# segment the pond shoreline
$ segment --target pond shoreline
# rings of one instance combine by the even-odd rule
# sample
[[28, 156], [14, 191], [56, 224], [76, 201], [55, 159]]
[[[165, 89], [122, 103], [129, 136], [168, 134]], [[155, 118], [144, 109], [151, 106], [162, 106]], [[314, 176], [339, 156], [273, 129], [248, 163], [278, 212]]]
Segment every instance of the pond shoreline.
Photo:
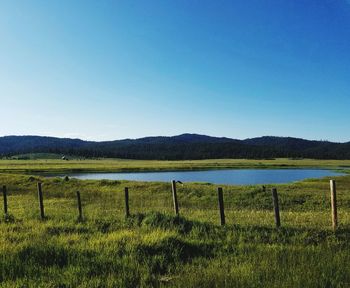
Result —
[[346, 174], [329, 169], [315, 169], [305, 168], [299, 169], [295, 168], [293, 169], [219, 169], [188, 171], [183, 170], [179, 171], [161, 171], [113, 172], [107, 172], [97, 173], [93, 172], [67, 173], [37, 173], [36, 175], [52, 178], [53, 177], [64, 177], [75, 178], [81, 180], [123, 180], [130, 181], [153, 182], [167, 182], [173, 179], [180, 180], [183, 182], [189, 182], [208, 183], [228, 185], [251, 185], [274, 184], [285, 184], [298, 181], [302, 181], [306, 179], [339, 176], [343, 176]]

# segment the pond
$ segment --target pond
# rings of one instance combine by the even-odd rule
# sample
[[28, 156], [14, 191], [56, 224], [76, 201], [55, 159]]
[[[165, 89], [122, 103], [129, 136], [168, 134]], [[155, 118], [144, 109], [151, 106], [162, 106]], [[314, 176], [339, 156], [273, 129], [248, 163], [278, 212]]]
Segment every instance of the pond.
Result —
[[288, 183], [303, 180], [309, 178], [320, 178], [328, 176], [340, 176], [345, 174], [330, 170], [318, 169], [228, 169], [226, 170], [187, 171], [136, 172], [119, 173], [86, 173], [68, 174], [69, 177], [86, 180], [86, 179], [95, 180], [107, 179], [110, 180], [121, 180], [144, 181], [156, 181], [167, 182], [173, 180], [179, 180], [183, 182], [201, 182], [219, 184], [244, 185], [265, 184], [277, 184]]

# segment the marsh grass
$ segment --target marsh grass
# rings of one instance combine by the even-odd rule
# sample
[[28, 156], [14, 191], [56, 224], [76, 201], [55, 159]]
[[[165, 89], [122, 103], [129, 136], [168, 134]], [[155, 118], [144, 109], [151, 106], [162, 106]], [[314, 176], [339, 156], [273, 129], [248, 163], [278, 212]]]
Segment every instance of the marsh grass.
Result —
[[[170, 183], [113, 181], [103, 180], [98, 181], [52, 178], [43, 178], [35, 176], [8, 174], [0, 174], [0, 184], [7, 185], [9, 210], [9, 215], [0, 217], [0, 287], [225, 287], [346, 287], [350, 285], [350, 193], [350, 176], [337, 177], [340, 227], [335, 234], [331, 229], [329, 194], [329, 178], [309, 180], [277, 186], [280, 198], [282, 227], [278, 230], [274, 226], [270, 185], [265, 193], [260, 186], [223, 186], [227, 226], [219, 226], [219, 213], [217, 207], [217, 185], [205, 184], [187, 184], [177, 187], [181, 217], [173, 216]], [[40, 221], [36, 187], [37, 180], [42, 182], [46, 219]], [[131, 217], [126, 219], [124, 215], [124, 186], [129, 187]], [[76, 190], [81, 192], [84, 220], [79, 222], [76, 198]]]

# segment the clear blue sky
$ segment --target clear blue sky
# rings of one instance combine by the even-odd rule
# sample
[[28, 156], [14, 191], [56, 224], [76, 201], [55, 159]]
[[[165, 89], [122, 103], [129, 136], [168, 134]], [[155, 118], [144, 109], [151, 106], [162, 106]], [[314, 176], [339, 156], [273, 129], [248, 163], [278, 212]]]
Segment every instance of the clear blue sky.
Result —
[[32, 1], [0, 0], [0, 135], [45, 135], [100, 140], [109, 140], [129, 137], [134, 138], [150, 135], [174, 135], [187, 132], [230, 137], [239, 139], [265, 135], [290, 136], [338, 141], [350, 141], [350, 0], [276, 0], [206, 1], [202, 0], [96, 1], [52, 0]]

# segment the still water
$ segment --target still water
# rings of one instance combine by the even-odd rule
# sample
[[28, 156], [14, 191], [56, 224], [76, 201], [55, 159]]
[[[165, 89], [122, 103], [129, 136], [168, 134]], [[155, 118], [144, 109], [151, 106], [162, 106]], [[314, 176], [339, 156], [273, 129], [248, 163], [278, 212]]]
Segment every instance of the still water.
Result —
[[101, 180], [101, 179], [118, 180], [149, 181], [158, 181], [165, 182], [173, 180], [179, 180], [183, 182], [202, 182], [220, 184], [252, 185], [257, 184], [277, 184], [294, 182], [309, 178], [320, 178], [328, 176], [339, 176], [344, 174], [332, 170], [314, 169], [230, 169], [226, 170], [191, 171], [152, 172], [139, 172], [117, 173], [88, 173], [70, 174], [67, 176], [80, 179]]

